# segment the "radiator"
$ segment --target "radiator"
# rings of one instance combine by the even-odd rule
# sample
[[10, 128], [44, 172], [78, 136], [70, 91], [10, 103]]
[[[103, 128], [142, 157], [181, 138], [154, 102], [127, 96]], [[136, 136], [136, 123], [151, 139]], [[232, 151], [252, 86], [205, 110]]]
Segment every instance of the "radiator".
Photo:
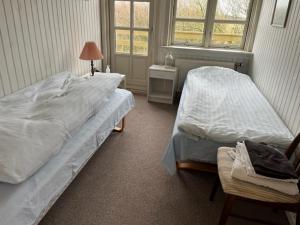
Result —
[[175, 65], [178, 69], [178, 90], [179, 92], [182, 88], [186, 77], [189, 70], [200, 67], [205, 66], [219, 66], [227, 68], [235, 69], [236, 64], [235, 62], [231, 62], [213, 61], [204, 60], [194, 59], [183, 59], [179, 58], [175, 60]]

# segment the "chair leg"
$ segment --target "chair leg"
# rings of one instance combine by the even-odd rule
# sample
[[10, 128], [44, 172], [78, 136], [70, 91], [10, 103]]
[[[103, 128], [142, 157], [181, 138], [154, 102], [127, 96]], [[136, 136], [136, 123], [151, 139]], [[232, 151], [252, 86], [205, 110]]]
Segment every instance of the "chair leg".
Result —
[[217, 175], [215, 179], [211, 193], [209, 199], [209, 201], [214, 201], [214, 198], [217, 191], [220, 185], [220, 181], [218, 175]]
[[226, 199], [223, 209], [219, 222], [219, 225], [225, 225], [228, 219], [228, 218], [230, 215], [231, 210], [236, 197], [232, 195], [228, 195], [227, 194]]

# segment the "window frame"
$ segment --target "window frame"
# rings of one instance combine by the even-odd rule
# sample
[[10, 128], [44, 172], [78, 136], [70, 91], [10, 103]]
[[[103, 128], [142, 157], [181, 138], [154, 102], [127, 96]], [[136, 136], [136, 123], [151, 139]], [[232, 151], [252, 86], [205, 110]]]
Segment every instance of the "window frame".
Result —
[[[151, 20], [152, 22], [151, 5], [151, 0], [113, 0], [112, 3], [112, 14], [113, 38], [114, 46], [114, 50], [113, 50], [115, 55], [120, 55], [138, 57], [149, 57], [150, 53], [150, 42], [152, 27]], [[149, 4], [149, 23], [148, 28], [139, 27], [135, 27], [134, 22], [134, 2], [148, 2]], [[117, 1], [125, 1], [130, 2], [130, 23], [128, 27], [124, 26], [120, 26], [116, 25], [115, 16], [115, 2]], [[133, 52], [134, 36], [134, 31], [141, 31], [148, 32], [148, 39], [147, 46], [148, 44], [147, 54], [137, 54]], [[116, 30], [125, 30], [130, 32], [129, 43], [130, 41], [130, 46], [129, 53], [121, 52], [117, 52], [116, 44]]]
[[[208, 0], [206, 12], [205, 19], [183, 18], [176, 18], [177, 10], [177, 0], [174, 0], [172, 24], [171, 41], [171, 45], [183, 46], [192, 47], [217, 48], [234, 49], [244, 49], [247, 37], [248, 29], [249, 31], [249, 25], [251, 17], [251, 12], [252, 14], [254, 0], [250, 0], [247, 13], [247, 16], [245, 20], [225, 20], [215, 19], [215, 15], [217, 6], [217, 0]], [[215, 23], [236, 24], [242, 24], [245, 26], [244, 29], [242, 40], [240, 45], [212, 44], [213, 28]], [[203, 34], [202, 43], [196, 44], [198, 45], [193, 44], [189, 44], [185, 42], [175, 42], [175, 37], [176, 21], [191, 22], [195, 22], [204, 23], [204, 30]]]

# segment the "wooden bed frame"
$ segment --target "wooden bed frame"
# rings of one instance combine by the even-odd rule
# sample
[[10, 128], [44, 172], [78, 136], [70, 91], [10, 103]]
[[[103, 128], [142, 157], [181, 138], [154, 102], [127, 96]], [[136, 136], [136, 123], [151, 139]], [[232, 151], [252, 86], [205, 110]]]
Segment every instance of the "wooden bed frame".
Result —
[[120, 127], [118, 126], [115, 127], [113, 131], [113, 132], [117, 132], [120, 133], [124, 131], [125, 125], [125, 117], [123, 117], [121, 121], [121, 126]]
[[177, 170], [193, 170], [205, 172], [216, 173], [218, 172], [217, 164], [201, 162], [178, 162], [177, 160], [176, 165]]

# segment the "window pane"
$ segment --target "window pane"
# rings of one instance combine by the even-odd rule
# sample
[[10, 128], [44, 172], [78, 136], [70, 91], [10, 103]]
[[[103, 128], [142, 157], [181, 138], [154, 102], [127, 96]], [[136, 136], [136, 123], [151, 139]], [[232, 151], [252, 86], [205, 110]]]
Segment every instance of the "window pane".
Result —
[[251, 0], [218, 0], [215, 19], [216, 18], [218, 20], [246, 20], [247, 18], [247, 14], [250, 1]]
[[175, 27], [174, 42], [177, 43], [184, 43], [190, 45], [202, 45], [203, 34], [204, 30], [204, 23], [190, 22], [186, 22], [176, 21]]
[[206, 12], [207, 6], [207, 0], [177, 0], [177, 4], [176, 17], [179, 18], [190, 18], [205, 19]]
[[130, 1], [115, 1], [115, 26], [131, 27], [130, 26]]
[[149, 26], [149, 13], [150, 3], [148, 2], [134, 2], [134, 27], [139, 28], [148, 28]]
[[147, 56], [148, 54], [148, 31], [134, 31], [133, 36], [134, 36], [133, 41], [133, 54], [138, 55], [143, 55]]
[[241, 45], [244, 31], [245, 25], [241, 24], [229, 24], [215, 23], [214, 25], [212, 39], [212, 44], [215, 45], [235, 46], [239, 46]]
[[116, 53], [122, 53], [129, 54], [130, 52], [130, 31], [128, 30], [117, 30], [115, 31], [116, 45]]

